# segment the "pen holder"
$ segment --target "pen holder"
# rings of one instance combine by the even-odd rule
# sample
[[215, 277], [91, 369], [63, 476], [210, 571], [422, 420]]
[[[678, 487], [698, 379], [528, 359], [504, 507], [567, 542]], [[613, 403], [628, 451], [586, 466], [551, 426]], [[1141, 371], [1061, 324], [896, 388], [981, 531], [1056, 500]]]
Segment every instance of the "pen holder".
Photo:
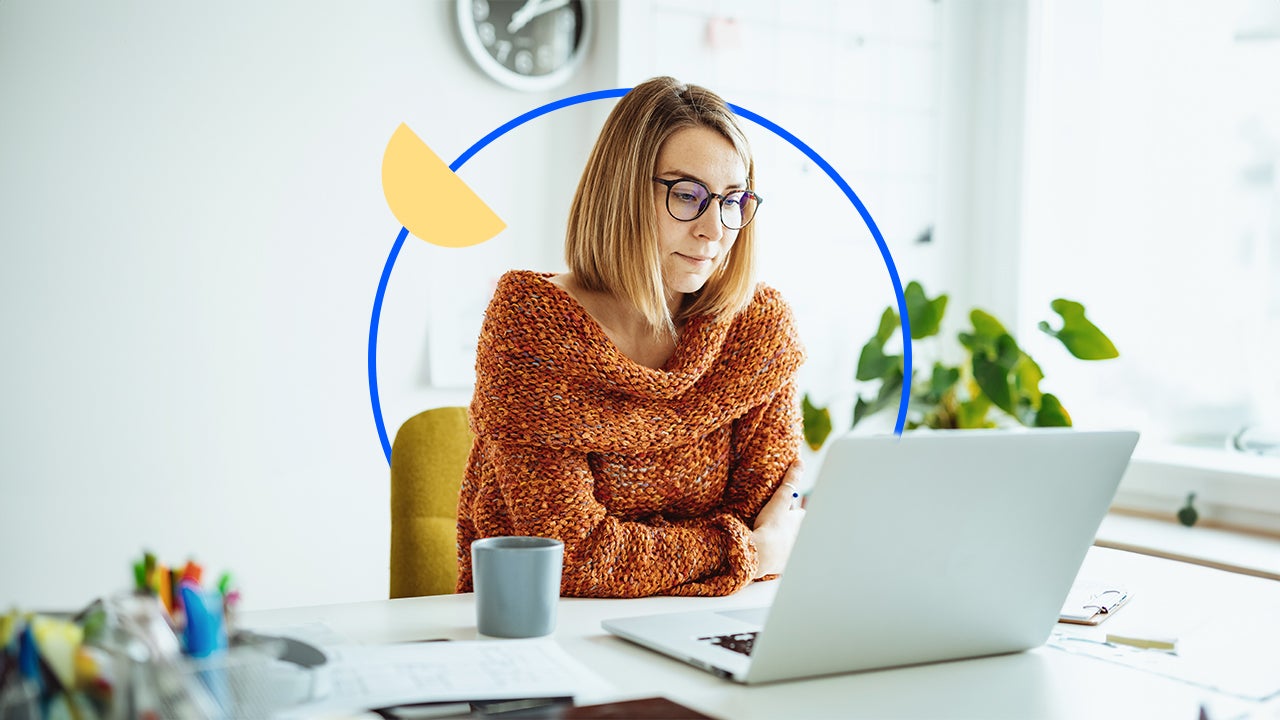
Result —
[[102, 655], [103, 675], [110, 679], [111, 690], [99, 703], [103, 720], [153, 716], [204, 719], [267, 717], [281, 709], [316, 698], [323, 691], [323, 654], [312, 649], [313, 657], [305, 664], [289, 658], [289, 646], [298, 642], [273, 637], [242, 634], [229, 643], [221, 610], [220, 593], [193, 591], [183, 597], [186, 623], [179, 636], [169, 623], [165, 609], [155, 596], [131, 593], [112, 596], [105, 601], [106, 627], [93, 648]]
[[279, 638], [255, 636], [243, 642], [232, 642], [229, 647], [206, 658], [184, 658], [179, 671], [192, 706], [208, 709], [198, 717], [216, 718], [245, 718], [268, 717], [280, 710], [319, 698], [324, 692], [323, 669], [294, 663], [285, 659], [285, 641]]

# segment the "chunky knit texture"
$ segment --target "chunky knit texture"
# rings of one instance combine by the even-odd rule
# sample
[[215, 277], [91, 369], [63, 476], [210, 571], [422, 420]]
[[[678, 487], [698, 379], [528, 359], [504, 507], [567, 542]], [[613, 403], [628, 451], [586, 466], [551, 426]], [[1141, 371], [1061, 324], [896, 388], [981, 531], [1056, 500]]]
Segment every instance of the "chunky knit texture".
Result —
[[478, 346], [476, 387], [469, 414], [475, 439], [460, 493], [458, 512], [458, 591], [472, 590], [470, 543], [477, 538], [499, 535], [531, 535], [564, 540], [563, 596], [726, 595], [750, 583], [758, 563], [749, 532], [755, 518], [797, 456], [800, 428], [794, 375], [804, 357], [789, 308], [776, 291], [760, 284], [749, 307], [730, 321], [697, 317], [687, 322], [672, 356], [661, 369], [646, 368], [623, 355], [579, 303], [541, 274], [519, 270], [504, 275], [487, 310]]

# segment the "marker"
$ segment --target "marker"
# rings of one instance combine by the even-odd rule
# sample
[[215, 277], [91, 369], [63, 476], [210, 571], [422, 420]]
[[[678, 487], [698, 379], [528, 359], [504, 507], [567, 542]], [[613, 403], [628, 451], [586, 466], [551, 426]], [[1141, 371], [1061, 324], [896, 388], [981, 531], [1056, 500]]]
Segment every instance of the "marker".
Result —
[[156, 555], [149, 551], [144, 551], [144, 578], [148, 585], [147, 586], [152, 589], [150, 585], [152, 580], [157, 562]]
[[192, 657], [203, 658], [227, 647], [227, 640], [220, 601], [214, 601], [202, 594], [197, 586], [189, 582], [183, 582], [180, 586], [180, 590], [186, 610], [187, 622], [183, 633], [186, 653]]
[[1152, 649], [1172, 652], [1176, 651], [1176, 638], [1162, 637], [1149, 637], [1131, 636], [1108, 633], [1105, 640], [1110, 643], [1146, 649]]
[[170, 568], [169, 575], [170, 577], [169, 588], [171, 592], [171, 615], [175, 615], [183, 612], [182, 597], [180, 591], [180, 584], [183, 580], [183, 575], [176, 567]]
[[171, 583], [171, 575], [168, 567], [163, 564], [157, 563], [155, 566], [153, 580], [153, 589], [158, 596], [167, 614], [172, 615], [174, 610], [173, 599], [173, 591]]
[[40, 671], [40, 662], [33, 632], [29, 623], [22, 630], [19, 636], [19, 644], [17, 662], [17, 667], [21, 677], [26, 681], [31, 683], [30, 687], [34, 689], [37, 697], [43, 693], [43, 677]]
[[138, 561], [133, 564], [134, 577], [135, 581], [135, 589], [140, 592], [144, 592], [148, 589], [147, 582], [147, 573], [144, 561]]
[[198, 586], [202, 580], [203, 568], [192, 560], [189, 560], [182, 571], [181, 580], [192, 582]]

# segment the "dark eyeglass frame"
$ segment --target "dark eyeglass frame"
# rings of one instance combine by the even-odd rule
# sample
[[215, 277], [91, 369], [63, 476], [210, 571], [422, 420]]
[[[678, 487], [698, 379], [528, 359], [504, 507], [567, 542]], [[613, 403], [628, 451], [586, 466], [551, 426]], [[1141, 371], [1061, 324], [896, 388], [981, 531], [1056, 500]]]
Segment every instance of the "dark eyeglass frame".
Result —
[[[655, 176], [651, 180], [665, 186], [667, 190], [665, 206], [672, 218], [682, 222], [691, 222], [701, 217], [711, 205], [710, 200], [716, 199], [719, 212], [719, 218], [722, 225], [731, 230], [740, 230], [748, 225], [753, 220], [764, 200], [760, 195], [751, 189], [735, 190], [725, 194], [714, 193], [701, 181], [691, 178], [678, 178], [670, 180], [660, 178]], [[674, 185], [683, 182], [689, 182], [700, 186], [707, 194], [707, 198], [703, 201], [699, 210], [693, 217], [686, 219], [678, 217], [670, 207], [671, 193]], [[750, 196], [755, 199], [756, 207], [750, 218], [740, 226], [736, 227], [730, 226], [724, 219], [723, 204], [727, 197], [739, 193]]]

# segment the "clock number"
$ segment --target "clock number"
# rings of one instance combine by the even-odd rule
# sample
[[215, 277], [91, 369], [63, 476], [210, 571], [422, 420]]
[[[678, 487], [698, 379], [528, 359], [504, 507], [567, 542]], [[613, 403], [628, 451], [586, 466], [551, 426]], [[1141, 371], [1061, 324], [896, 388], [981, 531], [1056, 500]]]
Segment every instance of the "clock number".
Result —
[[479, 25], [477, 29], [478, 34], [481, 41], [485, 46], [492, 46], [496, 39], [496, 31], [493, 24], [486, 22]]
[[512, 48], [512, 42], [504, 40], [497, 43], [497, 51], [494, 57], [500, 62], [505, 63], [509, 55]]
[[540, 45], [536, 51], [536, 63], [538, 68], [545, 71], [549, 71], [553, 66], [554, 59], [553, 54], [553, 49], [551, 45]]
[[472, 11], [473, 17], [476, 22], [482, 22], [488, 19], [490, 12], [489, 4], [487, 0], [473, 0], [472, 7]]
[[574, 12], [570, 9], [566, 7], [557, 11], [555, 20], [557, 27], [557, 32], [562, 35], [572, 36], [576, 29], [576, 18]]
[[522, 74], [529, 74], [533, 68], [533, 56], [531, 52], [527, 50], [519, 50], [515, 56], [515, 69]]

